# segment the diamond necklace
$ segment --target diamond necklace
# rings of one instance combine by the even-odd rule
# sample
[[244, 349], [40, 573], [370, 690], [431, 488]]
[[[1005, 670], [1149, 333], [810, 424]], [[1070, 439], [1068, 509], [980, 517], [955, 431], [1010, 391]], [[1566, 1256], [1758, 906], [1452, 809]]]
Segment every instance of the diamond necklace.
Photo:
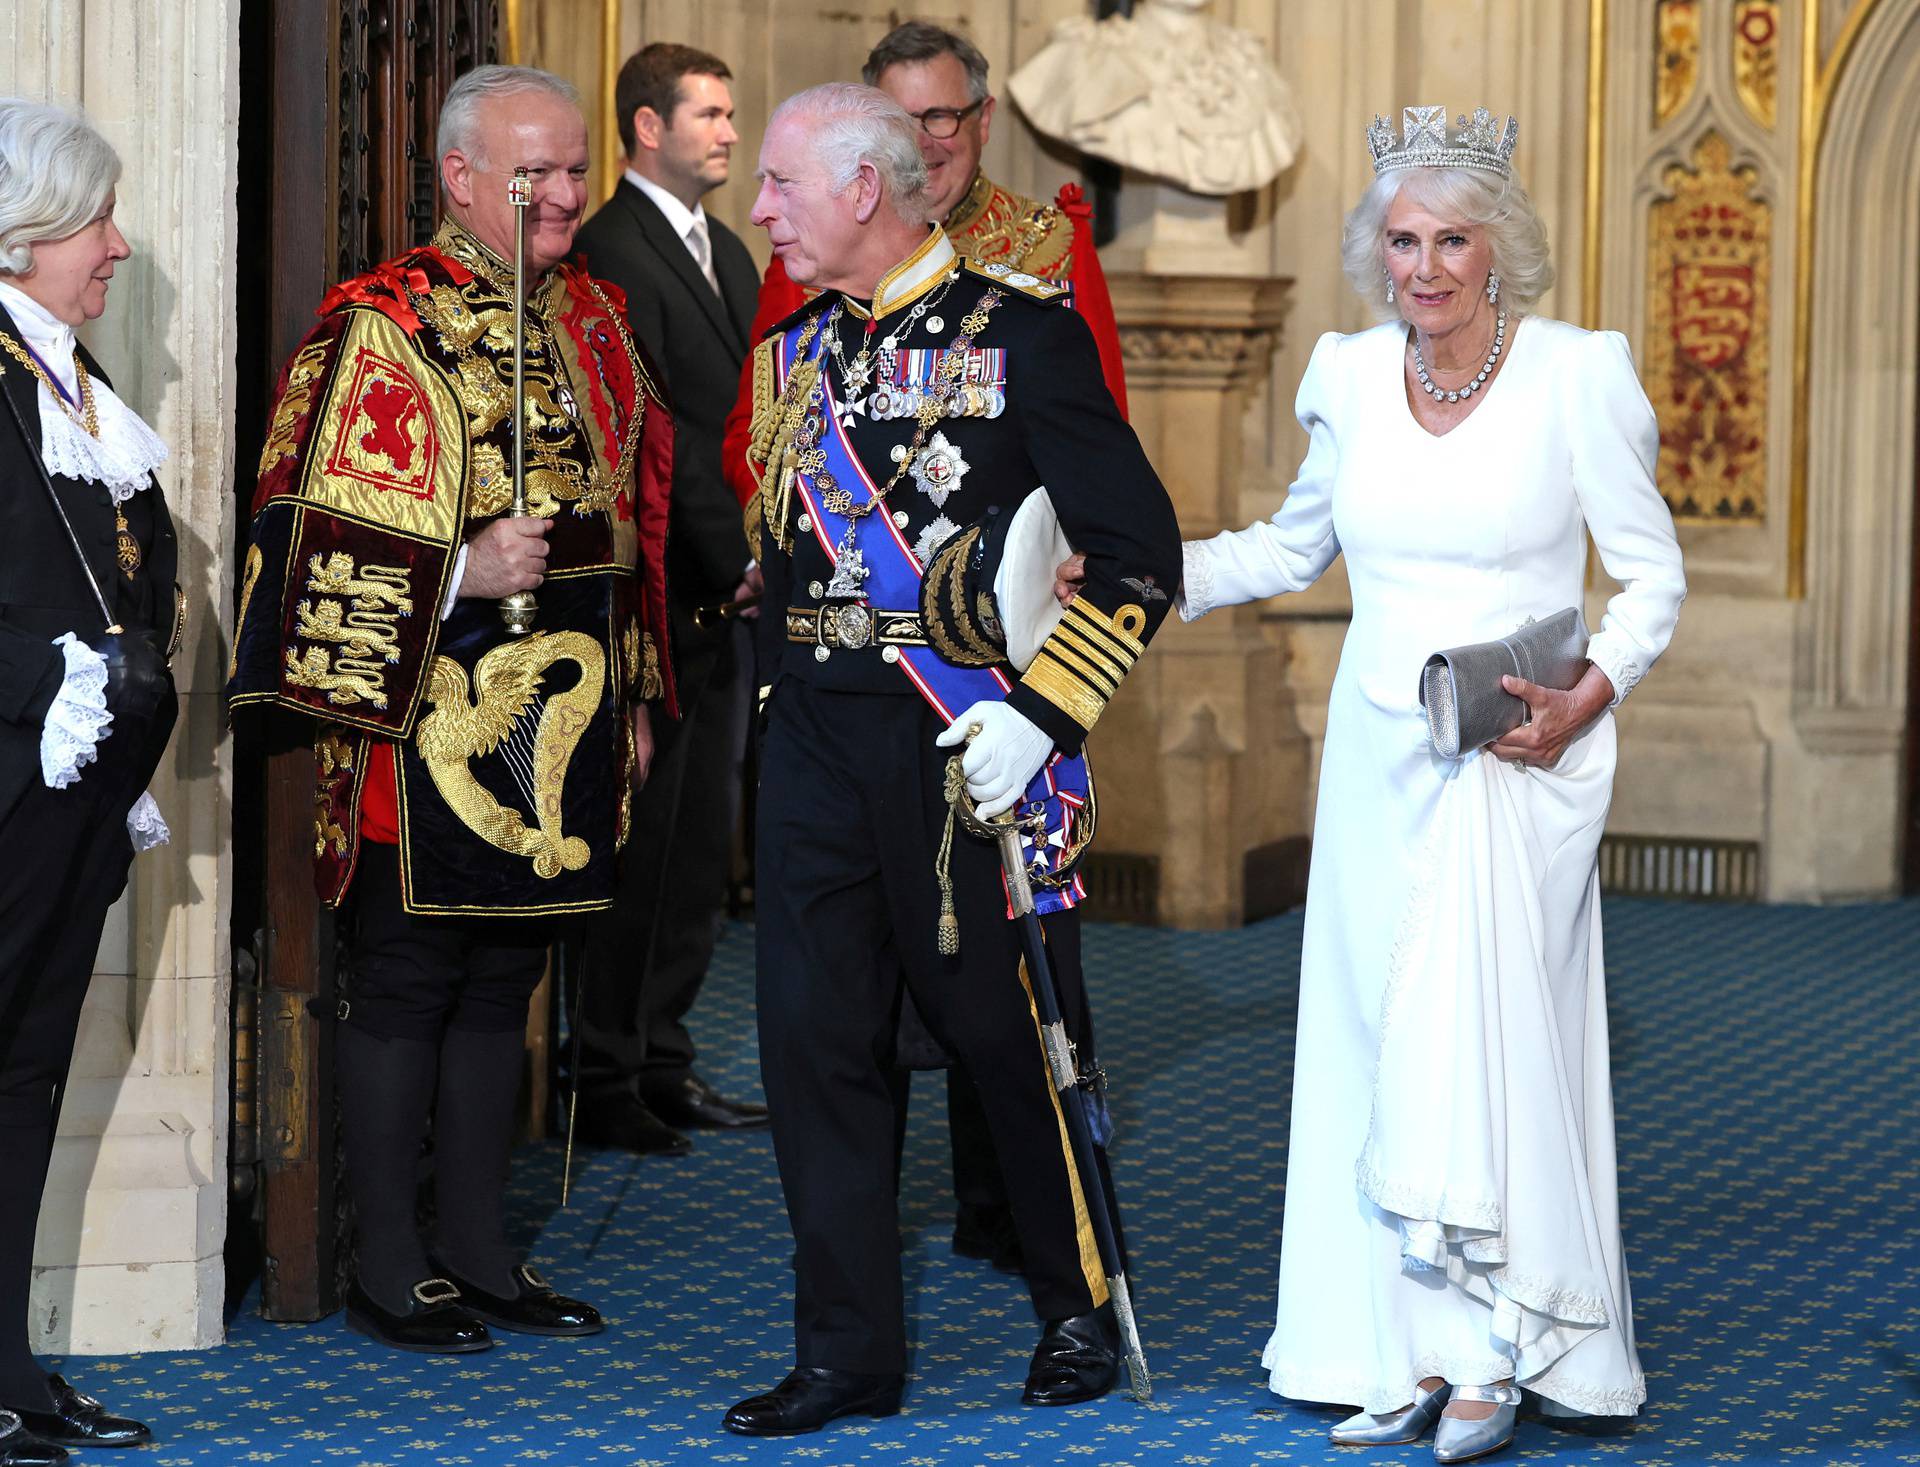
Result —
[[1477, 374], [1461, 388], [1454, 390], [1443, 389], [1432, 382], [1421, 350], [1418, 328], [1413, 330], [1413, 346], [1415, 370], [1419, 386], [1437, 401], [1456, 403], [1471, 396], [1483, 387], [1495, 368], [1503, 349], [1507, 318], [1505, 310], [1500, 310], [1497, 315], [1495, 336], [1488, 354]]

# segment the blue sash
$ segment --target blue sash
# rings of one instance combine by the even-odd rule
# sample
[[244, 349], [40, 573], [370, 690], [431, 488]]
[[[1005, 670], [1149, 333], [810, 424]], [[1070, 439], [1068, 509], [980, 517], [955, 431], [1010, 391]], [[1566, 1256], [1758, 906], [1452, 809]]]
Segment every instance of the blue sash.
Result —
[[[1078, 872], [1066, 877], [1085, 844], [1095, 801], [1085, 754], [1069, 756], [1056, 752], [1031, 782], [1017, 807], [1036, 911], [1044, 914], [1072, 908], [1085, 896]], [[869, 573], [863, 584], [867, 603], [882, 610], [918, 610], [923, 567], [883, 506], [870, 512], [860, 521], [858, 539]], [[901, 646], [897, 665], [932, 709], [949, 723], [977, 701], [1003, 700], [1012, 685], [1002, 669], [954, 666], [929, 647]], [[822, 367], [825, 468], [857, 505], [874, 499], [878, 488], [850, 445], [824, 361], [824, 331], [815, 344], [813, 360]], [[831, 563], [850, 521], [827, 510], [811, 476], [797, 473], [794, 486], [811, 521], [811, 531]], [[777, 377], [785, 382], [804, 321], [784, 335], [778, 349]]]

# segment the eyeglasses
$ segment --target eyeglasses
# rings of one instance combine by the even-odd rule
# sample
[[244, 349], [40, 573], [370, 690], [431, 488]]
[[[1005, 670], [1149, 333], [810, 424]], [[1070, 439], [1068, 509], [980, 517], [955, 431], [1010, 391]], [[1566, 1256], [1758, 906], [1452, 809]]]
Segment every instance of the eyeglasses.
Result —
[[962, 122], [985, 105], [987, 98], [980, 98], [962, 109], [930, 108], [918, 113], [909, 113], [928, 135], [939, 140], [951, 138], [956, 135]]

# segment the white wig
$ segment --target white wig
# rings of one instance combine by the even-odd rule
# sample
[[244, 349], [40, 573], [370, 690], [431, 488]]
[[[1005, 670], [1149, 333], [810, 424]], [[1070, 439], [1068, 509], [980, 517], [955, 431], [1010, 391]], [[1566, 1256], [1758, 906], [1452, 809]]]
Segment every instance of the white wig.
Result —
[[917, 140], [918, 125], [898, 103], [878, 89], [860, 84], [835, 82], [801, 91], [780, 104], [767, 123], [769, 133], [781, 120], [803, 116], [816, 120], [811, 140], [813, 151], [826, 168], [833, 194], [843, 193], [854, 181], [863, 162], [871, 164], [878, 174], [886, 199], [897, 216], [907, 223], [924, 224], [929, 216], [926, 194], [929, 174]]
[[26, 275], [33, 270], [33, 245], [67, 238], [92, 222], [100, 213], [122, 170], [117, 152], [78, 111], [17, 98], [0, 98], [0, 274]]
[[578, 89], [566, 79], [547, 71], [529, 67], [489, 64], [476, 67], [461, 76], [449, 90], [441, 108], [436, 129], [437, 160], [442, 166], [450, 152], [459, 152], [482, 171], [490, 166], [480, 145], [481, 109], [486, 101], [530, 93], [542, 93], [556, 97], [577, 109], [582, 106]]
[[1341, 264], [1353, 287], [1381, 321], [1395, 319], [1400, 313], [1387, 298], [1388, 278], [1385, 261], [1386, 220], [1394, 202], [1400, 196], [1447, 220], [1486, 228], [1503, 305], [1516, 314], [1529, 311], [1555, 282], [1545, 226], [1523, 186], [1515, 179], [1471, 168], [1413, 168], [1397, 169], [1375, 178], [1345, 220]]

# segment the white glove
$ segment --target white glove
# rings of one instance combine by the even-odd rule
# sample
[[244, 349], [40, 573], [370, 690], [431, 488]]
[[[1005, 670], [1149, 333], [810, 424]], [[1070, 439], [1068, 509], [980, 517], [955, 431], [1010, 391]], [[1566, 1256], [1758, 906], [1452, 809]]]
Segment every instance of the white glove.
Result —
[[962, 762], [968, 792], [976, 802], [978, 815], [987, 820], [1011, 808], [1054, 753], [1051, 738], [1016, 709], [998, 700], [977, 702], [957, 717], [935, 741], [938, 746], [951, 747], [965, 743], [970, 729], [977, 725], [979, 732], [966, 747]]

